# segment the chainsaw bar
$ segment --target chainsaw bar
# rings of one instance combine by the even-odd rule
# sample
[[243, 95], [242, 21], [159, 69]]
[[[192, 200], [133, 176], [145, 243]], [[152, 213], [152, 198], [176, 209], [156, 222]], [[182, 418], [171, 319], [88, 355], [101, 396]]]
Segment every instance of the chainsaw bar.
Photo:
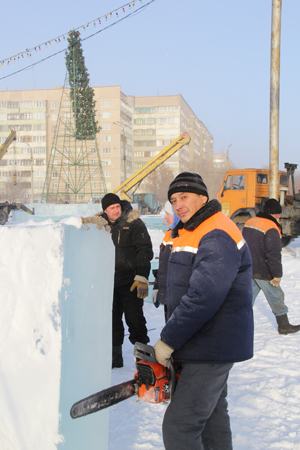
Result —
[[73, 419], [87, 415], [101, 410], [111, 406], [129, 398], [133, 396], [136, 392], [136, 380], [129, 380], [131, 381], [124, 382], [101, 391], [83, 399], [78, 401], [71, 406], [70, 414]]

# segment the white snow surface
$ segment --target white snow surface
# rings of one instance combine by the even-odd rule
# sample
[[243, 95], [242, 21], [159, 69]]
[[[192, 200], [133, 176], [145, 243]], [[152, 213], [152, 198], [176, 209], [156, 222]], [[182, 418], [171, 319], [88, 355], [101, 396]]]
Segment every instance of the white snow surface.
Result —
[[[47, 235], [47, 220], [39, 225], [39, 245], [42, 252], [48, 252], [47, 267], [35, 267], [35, 277], [27, 283], [28, 292], [19, 292], [19, 281], [26, 273], [15, 273], [9, 262], [10, 252], [18, 252], [20, 258], [25, 258], [28, 265], [34, 266], [31, 249], [26, 240], [26, 234], [30, 233], [30, 222], [25, 223], [15, 242], [6, 242], [6, 227], [1, 228], [1, 243], [2, 261], [0, 283], [1, 294], [0, 299], [1, 310], [0, 319], [0, 405], [21, 404], [22, 411], [15, 411], [12, 407], [5, 416], [0, 412], [0, 450], [24, 449], [24, 434], [31, 433], [32, 442], [43, 436], [54, 436], [57, 432], [58, 424], [51, 418], [56, 416], [51, 413], [58, 408], [59, 397], [50, 393], [54, 378], [53, 370], [59, 371], [59, 367], [52, 363], [52, 358], [56, 359], [61, 350], [61, 340], [55, 329], [45, 326], [51, 314], [54, 325], [57, 318], [51, 297], [56, 297], [62, 273], [53, 274], [51, 281], [47, 275], [51, 267], [56, 268], [59, 251], [55, 244], [55, 234], [49, 239]], [[299, 420], [300, 416], [300, 333], [284, 336], [278, 334], [274, 317], [263, 295], [259, 294], [254, 308], [255, 322], [255, 354], [252, 360], [234, 365], [229, 378], [229, 407], [233, 437], [234, 450], [300, 450]], [[154, 405], [133, 397], [109, 408], [109, 450], [163, 450], [161, 426], [167, 403]], [[296, 324], [300, 322], [300, 239], [296, 239], [289, 247], [283, 249], [284, 276], [281, 284], [285, 293], [291, 323]], [[111, 386], [133, 378], [135, 371], [132, 348], [127, 330], [123, 347], [124, 368], [112, 370]], [[157, 341], [164, 323], [163, 307], [156, 309], [152, 303], [150, 294], [144, 306], [151, 346]], [[26, 369], [26, 360], [39, 367], [39, 361], [47, 354], [48, 364], [36, 372], [40, 374], [37, 379], [32, 379]], [[159, 245], [164, 235], [164, 230], [149, 230], [157, 258], [159, 250]], [[41, 392], [40, 384], [47, 386], [44, 397], [37, 403], [43, 406], [38, 412], [32, 407], [37, 392]], [[30, 302], [31, 297], [44, 294], [39, 310]], [[34, 337], [25, 333], [24, 321], [30, 321], [32, 329], [37, 330]], [[24, 380], [23, 386], [13, 382], [18, 370], [23, 370]], [[64, 219], [65, 223], [80, 228], [80, 221], [77, 217]], [[24, 299], [24, 306], [20, 309], [15, 308], [15, 299], [21, 295]], [[20, 426], [18, 419], [20, 414], [26, 416], [26, 426]], [[98, 348], [88, 348], [87, 352], [96, 353]], [[10, 348], [6, 349], [6, 341], [9, 336]], [[92, 420], [92, 415], [87, 417], [79, 420]], [[60, 437], [57, 433], [56, 442], [59, 446]], [[85, 450], [91, 449], [87, 441]], [[22, 349], [20, 345], [20, 333], [22, 337]], [[34, 286], [34, 291], [30, 290], [30, 286]]]
[[[228, 399], [234, 450], [300, 450], [300, 332], [286, 336], [278, 334], [274, 317], [264, 295], [260, 293], [254, 306], [255, 330], [254, 356], [251, 360], [235, 364], [229, 378], [229, 392]], [[145, 402], [133, 397], [110, 408], [109, 450], [163, 450], [161, 424], [167, 404], [161, 403], [156, 405]], [[298, 238], [282, 251], [284, 274], [281, 284], [286, 296], [286, 303], [289, 308], [289, 319], [292, 324], [300, 324], [300, 239]], [[151, 345], [155, 345], [164, 324], [163, 307], [155, 308], [148, 298], [144, 308]], [[135, 372], [133, 356], [133, 347], [126, 335], [123, 347], [124, 368], [112, 370], [112, 385], [132, 379]], [[157, 257], [158, 247], [164, 233], [150, 230]]]

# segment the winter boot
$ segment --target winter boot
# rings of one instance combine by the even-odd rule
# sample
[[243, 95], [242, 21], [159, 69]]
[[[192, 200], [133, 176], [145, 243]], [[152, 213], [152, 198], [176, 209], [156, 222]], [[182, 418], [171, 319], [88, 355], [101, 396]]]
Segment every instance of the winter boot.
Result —
[[119, 368], [123, 367], [122, 347], [123, 346], [113, 346], [112, 363], [112, 368]]
[[278, 326], [278, 330], [279, 334], [284, 334], [286, 335], [291, 333], [295, 333], [299, 331], [300, 331], [300, 325], [291, 325], [289, 322], [287, 314], [283, 314], [285, 315], [275, 316]]

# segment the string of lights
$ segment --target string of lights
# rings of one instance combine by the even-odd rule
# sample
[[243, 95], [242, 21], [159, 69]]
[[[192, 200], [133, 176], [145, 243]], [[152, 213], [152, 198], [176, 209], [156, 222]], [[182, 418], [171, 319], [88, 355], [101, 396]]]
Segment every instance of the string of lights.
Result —
[[[90, 35], [82, 39], [83, 40], [87, 39], [95, 35], [130, 16], [134, 13], [136, 13], [147, 6], [155, 0], [148, 1], [147, 3], [143, 4], [143, 0], [137, 0], [126, 4], [85, 24], [78, 27], [73, 30], [76, 31], [80, 34], [80, 30], [86, 30], [91, 24], [95, 28], [98, 26], [102, 26], [103, 28], [97, 32]], [[26, 56], [30, 59], [34, 53], [38, 53], [40, 51], [44, 48], [48, 48], [54, 44], [54, 42], [58, 44], [68, 40], [71, 37], [69, 36], [70, 30], [68, 32], [47, 41], [41, 44], [39, 44], [31, 48], [27, 48], [26, 50], [15, 55], [4, 59], [0, 60], [0, 67], [6, 64], [14, 63]], [[43, 59], [38, 62], [42, 62], [66, 50], [67, 49], [63, 49], [50, 56]], [[104, 26], [108, 20], [114, 18], [115, 18], [115, 22], [114, 22], [108, 26]], [[37, 62], [21, 70], [13, 73], [17, 73], [27, 68], [37, 64]], [[131, 12], [125, 16], [124, 15], [129, 8]], [[137, 4], [142, 4], [142, 6], [136, 7]]]

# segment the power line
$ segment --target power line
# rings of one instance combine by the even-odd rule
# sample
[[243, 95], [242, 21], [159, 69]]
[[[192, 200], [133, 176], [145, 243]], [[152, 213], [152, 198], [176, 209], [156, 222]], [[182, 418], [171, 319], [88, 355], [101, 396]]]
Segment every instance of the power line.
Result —
[[[150, 4], [157, 0], [150, 0], [149, 2], [132, 12], [123, 17], [119, 18], [118, 20], [111, 24], [92, 34], [91, 35], [81, 39], [82, 42], [104, 31], [130, 17], [130, 16], [138, 14]], [[21, 72], [31, 68], [38, 64], [47, 60], [67, 50], [67, 47], [35, 63], [29, 65], [6, 76], [0, 77], [0, 81]], [[29, 54], [30, 51], [35, 50], [43, 45], [47, 45], [47, 44], [57, 40], [65, 36], [60, 34], [60, 36], [37, 46], [32, 49], [28, 49], [24, 52], [20, 52], [20, 53], [14, 56], [1, 61], [1, 66], [4, 61], [8, 61], [14, 58], [19, 57], [25, 53]], [[104, 17], [106, 18], [108, 16], [122, 8], [125, 13], [124, 9], [127, 5], [134, 7], [135, 2], [131, 2], [117, 9], [112, 11], [112, 12], [94, 20], [94, 21], [89, 22], [85, 25], [74, 29], [74, 31], [78, 30], [81, 28], [86, 28], [89, 24], [94, 23]]]

